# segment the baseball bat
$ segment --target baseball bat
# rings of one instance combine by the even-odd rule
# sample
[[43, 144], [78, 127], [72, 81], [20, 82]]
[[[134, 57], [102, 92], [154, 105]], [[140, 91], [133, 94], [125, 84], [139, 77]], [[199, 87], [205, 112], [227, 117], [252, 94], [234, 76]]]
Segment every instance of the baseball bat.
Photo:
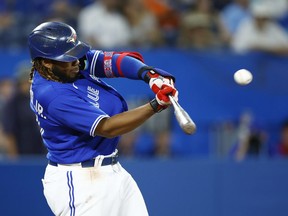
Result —
[[194, 122], [190, 117], [188, 113], [183, 109], [177, 101], [175, 101], [174, 97], [170, 95], [169, 94], [169, 98], [174, 108], [174, 113], [177, 120], [179, 124], [179, 125], [183, 131], [187, 134], [191, 135], [191, 134], [195, 133], [196, 129], [196, 126]]

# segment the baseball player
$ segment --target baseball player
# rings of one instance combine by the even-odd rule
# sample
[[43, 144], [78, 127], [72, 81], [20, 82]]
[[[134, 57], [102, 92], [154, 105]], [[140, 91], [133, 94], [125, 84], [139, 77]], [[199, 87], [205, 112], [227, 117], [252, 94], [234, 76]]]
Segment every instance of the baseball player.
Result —
[[[31, 78], [31, 107], [36, 115], [43, 141], [48, 150], [48, 163], [43, 180], [44, 194], [51, 209], [55, 215], [68, 216], [90, 216], [94, 215], [105, 216], [144, 216], [148, 214], [142, 195], [136, 183], [127, 171], [123, 169], [118, 161], [117, 146], [119, 136], [135, 129], [156, 113], [168, 107], [170, 103], [168, 95], [173, 95], [177, 101], [178, 92], [173, 84], [174, 77], [166, 71], [150, 67], [143, 63], [142, 57], [139, 53], [131, 52], [104, 52], [100, 50], [93, 50], [86, 44], [78, 40], [75, 30], [69, 25], [59, 22], [46, 22], [35, 28], [29, 36], [28, 45], [32, 61]], [[147, 82], [155, 94], [155, 98], [148, 103], [128, 111], [124, 98], [112, 87], [104, 82], [101, 78], [113, 78], [115, 77], [124, 77]]]

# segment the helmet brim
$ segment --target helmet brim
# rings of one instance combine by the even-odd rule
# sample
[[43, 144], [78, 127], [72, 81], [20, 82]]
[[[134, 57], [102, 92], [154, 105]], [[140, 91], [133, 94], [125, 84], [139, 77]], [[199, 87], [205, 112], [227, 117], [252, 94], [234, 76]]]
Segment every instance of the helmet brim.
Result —
[[91, 48], [88, 44], [84, 43], [85, 42], [78, 41], [77, 45], [62, 55], [59, 56], [55, 58], [53, 58], [53, 60], [65, 62], [72, 62], [77, 60], [83, 57]]

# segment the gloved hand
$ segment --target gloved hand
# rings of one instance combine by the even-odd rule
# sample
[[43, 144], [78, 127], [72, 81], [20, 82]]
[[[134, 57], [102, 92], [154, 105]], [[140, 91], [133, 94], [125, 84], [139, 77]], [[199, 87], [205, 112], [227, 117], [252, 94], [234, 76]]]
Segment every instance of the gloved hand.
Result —
[[149, 102], [151, 106], [155, 112], [160, 112], [168, 107], [171, 103], [169, 97], [169, 95], [171, 95], [176, 99], [174, 100], [178, 101], [178, 92], [175, 88], [171, 86], [163, 85], [162, 88], [157, 93], [155, 97], [156, 98]]
[[163, 85], [161, 90], [159, 90], [155, 97], [156, 99], [159, 104], [159, 105], [163, 106], [167, 106], [171, 104], [169, 97], [169, 95], [173, 96], [176, 101], [178, 101], [178, 92], [175, 88], [171, 86]]
[[148, 71], [150, 72], [147, 72], [146, 76], [149, 76], [149, 85], [152, 90], [156, 95], [161, 88], [162, 90], [162, 87], [164, 84], [168, 86], [170, 86], [174, 88], [174, 83], [172, 77], [164, 77], [160, 75], [152, 70]]

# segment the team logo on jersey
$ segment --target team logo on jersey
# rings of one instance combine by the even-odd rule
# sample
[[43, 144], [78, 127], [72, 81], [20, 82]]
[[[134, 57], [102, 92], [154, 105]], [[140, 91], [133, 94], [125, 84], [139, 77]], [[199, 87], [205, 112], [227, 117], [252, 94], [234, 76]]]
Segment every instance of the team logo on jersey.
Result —
[[91, 101], [90, 103], [94, 105], [95, 107], [99, 108], [100, 106], [98, 102], [99, 98], [99, 90], [92, 88], [94, 87], [88, 86], [87, 89], [87, 96]]
[[76, 32], [73, 31], [71, 35], [67, 40], [67, 43], [73, 42], [71, 43], [75, 44], [76, 43], [77, 37]]

